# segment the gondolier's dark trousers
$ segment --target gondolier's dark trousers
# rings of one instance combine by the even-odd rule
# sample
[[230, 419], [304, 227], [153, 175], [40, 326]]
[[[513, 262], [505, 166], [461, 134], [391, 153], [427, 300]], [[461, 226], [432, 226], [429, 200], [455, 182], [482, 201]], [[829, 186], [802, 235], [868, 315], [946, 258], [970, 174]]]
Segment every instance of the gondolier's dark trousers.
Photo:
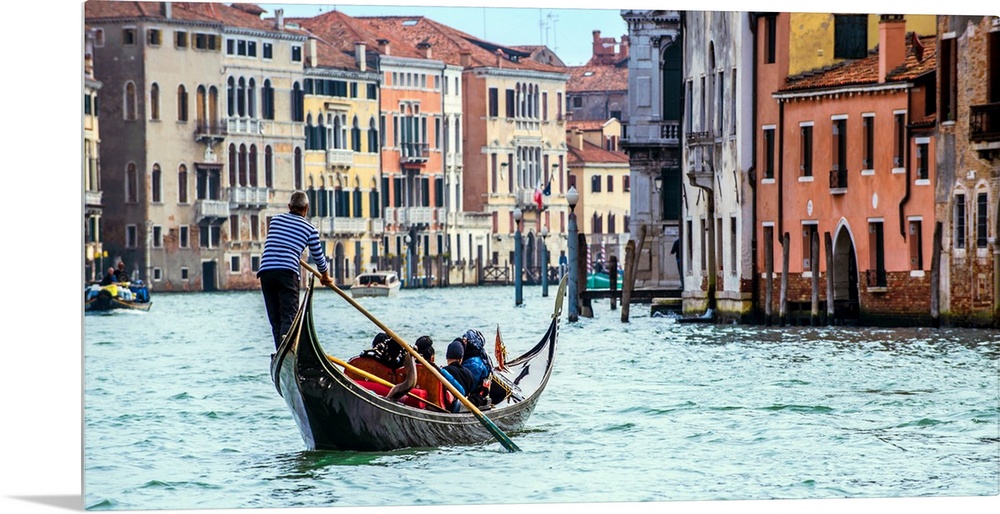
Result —
[[276, 348], [280, 345], [282, 335], [288, 332], [297, 311], [299, 299], [298, 276], [293, 270], [266, 270], [258, 273], [265, 306]]

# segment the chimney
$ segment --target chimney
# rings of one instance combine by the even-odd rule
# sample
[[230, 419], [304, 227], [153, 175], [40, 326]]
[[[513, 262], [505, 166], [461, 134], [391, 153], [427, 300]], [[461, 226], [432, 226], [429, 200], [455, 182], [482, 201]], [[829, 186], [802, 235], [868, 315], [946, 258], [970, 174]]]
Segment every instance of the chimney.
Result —
[[275, 9], [275, 28], [279, 30], [284, 30], [284, 9]]
[[383, 55], [388, 56], [390, 55], [390, 44], [388, 39], [378, 39], [377, 41], [380, 50]]
[[163, 5], [163, 16], [168, 19], [172, 18], [172, 3], [170, 2], [164, 2]]
[[467, 50], [462, 50], [460, 53], [460, 63], [462, 67], [466, 68], [471, 65], [471, 52]]
[[431, 44], [425, 41], [423, 41], [417, 44], [417, 50], [423, 50], [426, 59], [432, 59]]
[[574, 131], [576, 146], [578, 149], [582, 151], [584, 147], [584, 138], [582, 129], [577, 128]]
[[592, 30], [592, 56], [596, 57], [604, 53], [603, 43], [601, 37], [600, 38], [601, 32], [600, 30]]
[[366, 46], [365, 42], [361, 41], [357, 41], [355, 44], [355, 56], [357, 64], [359, 68], [362, 72], [366, 71]]
[[625, 59], [629, 57], [630, 40], [628, 35], [624, 34], [621, 38], [621, 47], [620, 45], [621, 52], [619, 57], [622, 59]]
[[310, 38], [307, 43], [307, 49], [306, 62], [307, 66], [312, 67], [316, 67], [318, 62], [316, 39], [314, 38]]
[[878, 83], [884, 83], [887, 75], [904, 62], [906, 55], [906, 27], [903, 15], [889, 14], [884, 14], [880, 16], [879, 27], [879, 41], [878, 54], [879, 58]]

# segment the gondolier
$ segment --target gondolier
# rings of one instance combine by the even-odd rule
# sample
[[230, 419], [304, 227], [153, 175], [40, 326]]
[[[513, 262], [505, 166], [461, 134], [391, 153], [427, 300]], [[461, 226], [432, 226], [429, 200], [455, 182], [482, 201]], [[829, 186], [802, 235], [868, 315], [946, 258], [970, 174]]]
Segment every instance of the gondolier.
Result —
[[287, 332], [298, 309], [299, 297], [299, 259], [307, 247], [321, 274], [320, 281], [326, 286], [332, 285], [333, 281], [329, 274], [327, 261], [322, 251], [318, 231], [306, 218], [309, 205], [307, 195], [301, 191], [297, 191], [292, 194], [288, 204], [289, 212], [273, 217], [270, 222], [258, 273], [265, 306], [276, 348], [280, 345], [282, 337]]

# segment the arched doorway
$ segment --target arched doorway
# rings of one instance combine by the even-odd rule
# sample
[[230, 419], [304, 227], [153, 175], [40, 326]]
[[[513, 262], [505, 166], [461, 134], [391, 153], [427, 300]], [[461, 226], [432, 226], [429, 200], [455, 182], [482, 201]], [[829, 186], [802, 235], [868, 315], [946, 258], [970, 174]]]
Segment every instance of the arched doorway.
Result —
[[838, 230], [834, 245], [833, 266], [832, 275], [833, 279], [834, 313], [834, 320], [858, 320], [860, 316], [858, 271], [856, 253], [851, 233], [847, 226], [842, 226]]

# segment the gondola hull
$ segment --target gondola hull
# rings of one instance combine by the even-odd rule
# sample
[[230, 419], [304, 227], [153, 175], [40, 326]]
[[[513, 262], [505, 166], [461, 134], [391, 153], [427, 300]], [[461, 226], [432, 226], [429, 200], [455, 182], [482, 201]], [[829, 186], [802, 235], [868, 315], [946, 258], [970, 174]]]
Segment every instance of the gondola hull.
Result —
[[[411, 447], [434, 447], [483, 443], [493, 440], [493, 436], [473, 413], [447, 413], [413, 407], [381, 397], [360, 385], [329, 361], [316, 336], [312, 312], [312, 290], [310, 286], [289, 335], [272, 358], [271, 375], [277, 389], [288, 405], [307, 448], [311, 450], [337, 450], [382, 451]], [[507, 434], [521, 430], [532, 413], [548, 381], [555, 352], [559, 315], [555, 314], [541, 341], [526, 354], [511, 361], [508, 371], [496, 373], [494, 377], [513, 385], [517, 393], [499, 404], [481, 412]], [[560, 310], [561, 296], [558, 296], [556, 312]]]
[[107, 312], [117, 310], [126, 310], [149, 311], [153, 302], [144, 302], [128, 301], [108, 295], [100, 295], [94, 298], [85, 301], [84, 308], [85, 312]]

